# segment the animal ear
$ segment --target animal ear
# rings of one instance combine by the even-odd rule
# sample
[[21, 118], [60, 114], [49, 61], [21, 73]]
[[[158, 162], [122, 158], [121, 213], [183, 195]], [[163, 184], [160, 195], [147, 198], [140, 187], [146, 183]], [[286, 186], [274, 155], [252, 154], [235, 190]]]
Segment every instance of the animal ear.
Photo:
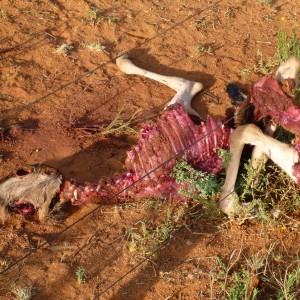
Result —
[[30, 165], [26, 166], [20, 168], [15, 171], [15, 175], [18, 177], [23, 177], [33, 172], [34, 171], [32, 166], [28, 166]]
[[294, 56], [290, 56], [290, 57], [287, 61], [280, 64], [275, 75], [275, 79], [280, 82], [285, 79], [291, 79], [295, 80], [296, 88], [298, 87], [299, 81], [300, 65], [300, 61]]

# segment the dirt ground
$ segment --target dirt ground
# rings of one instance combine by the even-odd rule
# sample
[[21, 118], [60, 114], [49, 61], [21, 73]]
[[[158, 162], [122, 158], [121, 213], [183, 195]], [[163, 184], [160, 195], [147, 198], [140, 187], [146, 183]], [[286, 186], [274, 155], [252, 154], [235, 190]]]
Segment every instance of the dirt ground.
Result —
[[[238, 82], [247, 94], [251, 83], [261, 75], [249, 69], [258, 64], [260, 50], [264, 59], [275, 56], [277, 30], [283, 25], [289, 33], [294, 25], [298, 27], [300, 8], [297, 0], [278, 0], [269, 5], [257, 0], [224, 1], [184, 0], [110, 0], [106, 1], [86, 0], [29, 0], [1, 0], [0, 5], [0, 41], [1, 127], [13, 126], [13, 137], [2, 139], [0, 146], [1, 163], [0, 178], [4, 177], [23, 164], [44, 163], [59, 169], [67, 178], [75, 178], [79, 181], [97, 182], [101, 178], [109, 178], [121, 174], [125, 169], [124, 162], [127, 152], [136, 142], [138, 135], [83, 135], [78, 128], [96, 125], [104, 129], [121, 110], [122, 119], [127, 120], [140, 108], [141, 112], [135, 119], [133, 127], [138, 131], [142, 123], [156, 118], [175, 93], [168, 88], [148, 79], [122, 74], [113, 59], [119, 51], [126, 51], [137, 65], [162, 74], [179, 76], [204, 83], [205, 90], [194, 98], [193, 107], [203, 116], [209, 114], [215, 118], [222, 118], [231, 101], [224, 90], [229, 82]], [[262, 224], [255, 222], [240, 226], [223, 219], [201, 217], [196, 220], [186, 217], [187, 225], [175, 231], [170, 241], [160, 251], [103, 293], [106, 288], [144, 259], [142, 253], [132, 251], [128, 232], [146, 219], [153, 227], [163, 224], [168, 211], [177, 214], [190, 204], [174, 202], [146, 201], [117, 206], [104, 206], [66, 231], [57, 239], [23, 260], [15, 267], [1, 277], [0, 299], [16, 299], [16, 288], [32, 287], [33, 299], [220, 299], [227, 298], [213, 275], [218, 273], [216, 257], [229, 264], [238, 251], [243, 258], [258, 254], [265, 255], [270, 250], [283, 255], [282, 260], [288, 261], [299, 254], [300, 237], [297, 227]], [[41, 225], [35, 217], [27, 219], [14, 214], [0, 230], [0, 261], [2, 270], [40, 245], [96, 207], [91, 204], [78, 208], [65, 207], [61, 223], [50, 225]], [[98, 66], [97, 70], [46, 98], [36, 100]], [[258, 299], [276, 299], [276, 292], [263, 287]], [[84, 270], [83, 283], [78, 282], [77, 270]]]

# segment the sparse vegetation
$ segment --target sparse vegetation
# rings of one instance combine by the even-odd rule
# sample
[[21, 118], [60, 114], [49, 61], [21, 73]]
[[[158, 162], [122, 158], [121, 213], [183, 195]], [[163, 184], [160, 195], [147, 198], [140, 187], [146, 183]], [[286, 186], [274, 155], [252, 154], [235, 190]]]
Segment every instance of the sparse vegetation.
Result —
[[86, 279], [85, 268], [81, 267], [78, 267], [76, 273], [75, 272], [76, 278], [78, 283], [81, 284], [85, 283]]
[[125, 107], [125, 104], [121, 109], [116, 115], [114, 119], [110, 122], [108, 126], [104, 128], [100, 125], [96, 125], [81, 127], [79, 126], [75, 128], [83, 135], [81, 136], [86, 136], [91, 135], [89, 136], [98, 135], [106, 136], [109, 135], [117, 135], [126, 134], [130, 135], [132, 134], [136, 134], [135, 130], [132, 126], [134, 120], [139, 113], [140, 113], [141, 109], [136, 110], [126, 122], [121, 116], [124, 111]]
[[17, 300], [31, 300], [35, 294], [34, 288], [31, 286], [27, 286], [29, 287], [17, 287], [13, 289], [13, 293], [15, 296]]
[[276, 257], [283, 257], [282, 253], [274, 253], [275, 244], [271, 244], [269, 249], [266, 253], [259, 252], [251, 257], [242, 257], [242, 249], [233, 251], [230, 256], [227, 264], [219, 257], [215, 257], [214, 262], [214, 266], [210, 272], [211, 290], [211, 298], [214, 299], [214, 295], [218, 294], [220, 296], [222, 291], [224, 295], [219, 299], [236, 300], [243, 299], [247, 300], [264, 299], [268, 294], [269, 299], [288, 300], [293, 300], [298, 299], [299, 295], [300, 275], [300, 264], [298, 259], [289, 263], [282, 260], [278, 261]]
[[140, 225], [140, 231], [137, 227], [127, 229], [127, 235], [130, 241], [129, 251], [136, 253], [140, 253], [144, 255], [147, 255], [157, 250], [158, 246], [162, 243], [167, 239], [168, 239], [170, 235], [172, 230], [176, 227], [176, 223], [172, 220], [174, 216], [172, 216], [172, 211], [168, 210], [166, 218], [163, 224], [154, 228], [150, 228], [147, 220], [145, 219], [137, 223], [136, 225]]
[[278, 270], [276, 275], [274, 270], [272, 273], [272, 276], [269, 281], [271, 284], [275, 284], [275, 285], [278, 290], [277, 299], [280, 300], [291, 300], [298, 299], [300, 295], [300, 261], [298, 260], [289, 265], [285, 270], [282, 271]]
[[279, 65], [279, 63], [277, 59], [273, 57], [267, 59], [267, 61], [264, 61], [262, 52], [259, 49], [257, 52], [257, 63], [252, 67], [247, 67], [243, 69], [242, 68], [240, 75], [243, 80], [245, 80], [247, 79], [249, 74], [253, 72], [256, 73], [264, 75], [270, 75], [273, 71], [273, 69], [274, 67]]
[[[272, 72], [274, 67], [278, 66], [279, 64], [288, 60], [291, 55], [295, 55], [300, 60], [300, 47], [299, 42], [296, 31], [297, 27], [293, 25], [292, 36], [290, 39], [288, 36], [287, 31], [283, 28], [280, 29], [277, 34], [277, 49], [276, 56], [268, 58], [266, 61], [263, 58], [263, 54], [259, 49], [257, 52], [257, 63], [252, 67], [247, 67], [241, 70], [241, 79], [247, 79], [248, 75], [253, 72], [264, 75], [270, 75]], [[299, 94], [299, 92], [296, 93]]]
[[281, 213], [283, 216], [299, 209], [300, 207], [300, 188], [290, 177], [277, 167], [272, 165], [267, 166], [262, 162], [257, 169], [253, 168], [250, 160], [244, 167], [244, 174], [242, 174], [238, 188], [241, 192], [240, 199], [245, 202], [244, 213], [238, 216], [241, 219], [249, 217], [251, 218], [256, 217], [258, 220], [272, 222], [272, 217], [271, 212], [274, 211], [278, 212], [274, 216]]
[[297, 38], [296, 26], [293, 26], [292, 35], [291, 39], [290, 37], [289, 39], [287, 32], [283, 27], [278, 31], [277, 36], [277, 55], [280, 63], [286, 61], [292, 54], [296, 56], [299, 60], [300, 58], [300, 47], [298, 37]]
[[195, 47], [195, 51], [198, 53], [204, 53], [212, 55], [213, 53], [213, 49], [211, 45], [196, 45]]
[[135, 134], [136, 132], [131, 126], [131, 125], [133, 121], [139, 113], [140, 113], [141, 109], [136, 110], [127, 121], [124, 121], [121, 117], [121, 115], [124, 110], [125, 106], [122, 107], [122, 108], [117, 114], [113, 121], [102, 131], [101, 132], [102, 135], [117, 134], [125, 134], [123, 133], [131, 134]]
[[220, 214], [220, 211], [216, 200], [216, 196], [220, 189], [221, 184], [217, 177], [203, 172], [195, 169], [187, 162], [187, 158], [185, 156], [180, 160], [178, 161], [173, 170], [173, 175], [176, 180], [182, 187], [180, 193], [186, 197], [198, 202], [200, 204], [207, 210], [207, 213], [216, 216]]
[[254, 72], [264, 75], [268, 75], [272, 73], [274, 67], [277, 66], [278, 66], [279, 63], [277, 59], [271, 57], [265, 62], [263, 59], [263, 55], [261, 51], [257, 51], [257, 57], [258, 59], [257, 63], [254, 67]]
[[70, 52], [74, 47], [73, 45], [69, 45], [65, 43], [64, 42], [61, 46], [57, 47], [55, 51], [54, 52], [59, 55], [68, 56]]
[[249, 67], [245, 67], [247, 68], [242, 69], [240, 75], [243, 80], [246, 80], [248, 78], [249, 74], [253, 72], [253, 68]]
[[10, 17], [6, 9], [0, 8], [0, 16], [5, 20], [9, 21], [10, 19]]
[[86, 45], [87, 49], [88, 49], [93, 52], [103, 52], [107, 53], [107, 47], [98, 43], [94, 43]]
[[261, 4], [266, 5], [272, 5], [274, 2], [274, 0], [258, 0]]
[[106, 16], [101, 13], [97, 8], [91, 8], [88, 13], [88, 17], [84, 19], [87, 22], [91, 22], [93, 25], [97, 25], [102, 22], [106, 22], [109, 24], [116, 24], [117, 21], [115, 17], [111, 16]]
[[8, 261], [4, 259], [0, 259], [0, 272], [6, 269], [9, 265], [9, 261]]
[[236, 6], [234, 6], [230, 4], [231, 5], [228, 5], [225, 12], [225, 16], [231, 18], [235, 18], [237, 13], [239, 13], [240, 9], [240, 7]]
[[201, 31], [207, 24], [207, 19], [204, 17], [202, 17], [202, 18], [196, 21], [195, 22], [195, 26], [198, 31]]

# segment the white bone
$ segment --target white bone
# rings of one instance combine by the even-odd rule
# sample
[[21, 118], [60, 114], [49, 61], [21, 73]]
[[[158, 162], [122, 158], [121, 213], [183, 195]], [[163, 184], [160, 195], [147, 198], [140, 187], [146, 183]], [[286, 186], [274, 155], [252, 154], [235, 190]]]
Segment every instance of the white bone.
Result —
[[172, 89], [176, 91], [176, 94], [168, 104], [167, 106], [177, 103], [180, 103], [184, 108], [188, 114], [196, 116], [201, 118], [197, 112], [191, 107], [191, 101], [194, 96], [203, 89], [202, 83], [188, 80], [178, 77], [161, 75], [153, 72], [148, 71], [139, 67], [135, 66], [129, 58], [127, 54], [121, 54], [116, 60], [117, 65], [123, 72], [127, 74], [140, 75], [157, 81], [166, 85]]
[[229, 215], [233, 215], [238, 209], [238, 200], [236, 194], [234, 193], [235, 183], [236, 182], [241, 155], [245, 144], [257, 146], [261, 152], [265, 154], [291, 177], [295, 182], [297, 179], [293, 174], [293, 165], [299, 161], [298, 153], [292, 146], [276, 140], [266, 135], [254, 124], [250, 124], [248, 125], [240, 126], [230, 135], [230, 147], [231, 159], [227, 169], [225, 182], [222, 188], [219, 206], [222, 211]]
[[[285, 62], [281, 63], [277, 70], [275, 75], [275, 79], [280, 82], [284, 79], [294, 79], [296, 88], [297, 88], [299, 84], [300, 62], [295, 56], [290, 56], [288, 60]], [[257, 168], [259, 163], [263, 160], [265, 162], [267, 162], [267, 157], [256, 147], [254, 147], [252, 154], [252, 167]], [[267, 125], [267, 126], [264, 130], [264, 132], [268, 135], [272, 137], [276, 129], [276, 125]]]
[[[261, 149], [257, 147], [254, 147], [251, 158], [252, 167], [256, 169], [262, 161], [265, 163], [267, 162], [268, 158], [268, 156], [264, 153], [263, 153]], [[267, 124], [263, 131], [265, 134], [271, 137], [273, 137], [277, 127], [275, 124], [271, 123], [270, 123], [268, 124]]]
[[295, 56], [294, 56], [290, 56], [290, 58], [285, 62], [281, 63], [281, 65], [279, 66], [275, 75], [275, 79], [280, 82], [281, 81], [284, 79], [288, 79], [290, 78], [295, 80], [296, 88], [298, 87], [299, 83], [300, 62]]
[[[230, 147], [231, 159], [226, 174], [225, 182], [222, 188], [220, 202], [219, 206], [222, 211], [229, 215], [233, 214], [239, 210], [239, 206], [238, 197], [234, 191], [241, 155], [245, 144], [250, 144], [255, 146], [252, 153], [252, 167], [257, 168], [262, 159], [265, 163], [270, 158], [290, 176], [293, 180], [297, 180], [292, 173], [292, 168], [295, 163], [298, 162], [298, 154], [292, 146], [282, 143], [272, 138], [273, 134], [276, 129], [276, 125], [270, 125], [265, 128], [264, 133], [255, 125], [252, 124], [238, 127], [230, 137]], [[278, 82], [284, 79], [294, 79], [297, 88], [299, 84], [300, 62], [296, 57], [291, 56], [288, 60], [280, 65], [276, 73], [275, 78]]]

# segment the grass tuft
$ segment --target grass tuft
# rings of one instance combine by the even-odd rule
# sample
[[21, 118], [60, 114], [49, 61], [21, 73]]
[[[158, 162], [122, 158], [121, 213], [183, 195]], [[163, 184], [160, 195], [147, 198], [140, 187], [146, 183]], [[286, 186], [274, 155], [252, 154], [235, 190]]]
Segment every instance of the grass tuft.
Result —
[[272, 5], [274, 2], [274, 0], [258, 0], [259, 2], [260, 3], [264, 5]]
[[277, 55], [280, 63], [287, 61], [288, 59], [291, 55], [295, 55], [299, 60], [300, 58], [300, 48], [299, 41], [297, 35], [297, 27], [293, 26], [292, 32], [292, 36], [290, 39], [285, 29], [283, 28], [280, 29], [277, 34]]
[[32, 286], [27, 286], [29, 287], [18, 287], [13, 289], [13, 293], [16, 297], [19, 300], [28, 300], [32, 299], [32, 298], [35, 294], [34, 290]]
[[80, 285], [81, 284], [85, 283], [86, 279], [85, 269], [82, 267], [78, 267], [78, 268], [75, 274], [76, 276], [77, 281]]
[[168, 210], [166, 217], [163, 224], [154, 228], [149, 224], [147, 219], [138, 222], [136, 225], [139, 225], [139, 227], [132, 227], [126, 230], [126, 233], [130, 241], [129, 250], [134, 253], [139, 253], [143, 255], [147, 255], [157, 250], [159, 245], [169, 238], [172, 231], [175, 229], [176, 225], [175, 219], [175, 215], [173, 215], [171, 210]]
[[86, 48], [93, 52], [103, 52], [107, 53], [107, 47], [98, 43], [91, 43], [93, 44], [89, 44], [85, 47], [88, 47]]
[[119, 111], [114, 119], [101, 133], [102, 135], [119, 134], [129, 133], [130, 134], [134, 134], [137, 132], [130, 126], [137, 115], [137, 114], [141, 112], [141, 109], [136, 110], [132, 115], [129, 120], [125, 121], [121, 118], [121, 115], [124, 110], [124, 106], [125, 107], [124, 105], [120, 111]]
[[63, 44], [57, 48], [56, 49], [54, 52], [59, 55], [68, 56], [70, 52], [74, 47], [71, 45], [69, 45], [65, 43]]
[[195, 51], [198, 53], [203, 53], [211, 55], [213, 54], [213, 49], [211, 45], [196, 45], [195, 47]]
[[88, 15], [87, 17], [83, 19], [83, 21], [92, 23], [93, 25], [97, 25], [103, 22], [105, 22], [109, 24], [116, 24], [117, 22], [116, 18], [112, 16], [106, 16], [101, 13], [98, 9], [94, 8], [93, 8], [88, 11]]

